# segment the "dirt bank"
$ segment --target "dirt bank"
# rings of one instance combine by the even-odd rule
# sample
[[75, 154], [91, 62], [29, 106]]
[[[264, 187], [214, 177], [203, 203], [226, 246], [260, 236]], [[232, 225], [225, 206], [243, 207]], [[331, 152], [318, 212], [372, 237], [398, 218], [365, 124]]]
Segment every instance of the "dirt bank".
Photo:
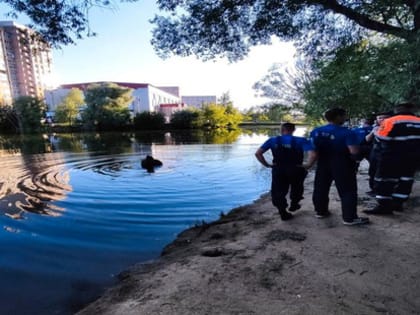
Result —
[[[150, 264], [141, 264], [120, 275], [121, 282], [79, 313], [88, 315], [97, 314], [178, 314], [182, 315], [231, 314], [420, 314], [420, 182], [416, 183], [413, 195], [404, 212], [389, 216], [371, 216], [372, 224], [365, 226], [350, 227], [342, 225], [339, 201], [332, 188], [330, 209], [334, 215], [323, 220], [314, 218], [311, 196], [313, 177], [312, 173], [305, 183], [307, 187], [301, 210], [297, 212], [293, 220], [285, 222], [281, 221], [268, 196], [264, 196], [254, 204], [236, 209], [216, 222], [184, 231], [174, 242], [165, 248], [160, 259]], [[359, 177], [359, 212], [374, 205], [374, 200], [363, 194], [367, 189], [367, 177], [362, 173]]]

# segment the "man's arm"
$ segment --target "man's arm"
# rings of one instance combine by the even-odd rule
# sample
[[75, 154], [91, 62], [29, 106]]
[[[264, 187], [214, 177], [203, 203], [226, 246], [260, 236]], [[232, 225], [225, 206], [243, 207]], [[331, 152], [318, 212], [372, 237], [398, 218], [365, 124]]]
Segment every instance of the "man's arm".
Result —
[[264, 153], [267, 151], [265, 150], [261, 148], [260, 148], [256, 151], [255, 155], [257, 159], [260, 163], [266, 167], [271, 168], [273, 167], [273, 165], [268, 163], [265, 158], [264, 155]]
[[360, 146], [358, 145], [350, 145], [346, 146], [348, 147], [351, 157], [354, 161], [359, 162], [363, 159], [363, 158], [360, 153]]
[[303, 167], [306, 169], [310, 169], [314, 164], [317, 161], [318, 157], [318, 152], [314, 150], [310, 150], [309, 152], [308, 150], [308, 158], [307, 162], [303, 164]]

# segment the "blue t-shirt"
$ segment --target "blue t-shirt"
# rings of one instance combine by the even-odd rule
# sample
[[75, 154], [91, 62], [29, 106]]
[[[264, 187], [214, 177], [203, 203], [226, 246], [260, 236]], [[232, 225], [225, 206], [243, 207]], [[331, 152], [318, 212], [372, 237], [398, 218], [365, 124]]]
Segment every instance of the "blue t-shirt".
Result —
[[372, 125], [367, 127], [359, 127], [351, 129], [356, 133], [356, 134], [358, 138], [359, 144], [365, 144], [366, 142], [365, 138], [373, 129]]
[[357, 135], [354, 131], [344, 127], [332, 124], [328, 124], [314, 129], [311, 133], [310, 136], [314, 149], [320, 154], [320, 157], [325, 155], [328, 156], [349, 156], [349, 151], [347, 146], [356, 145], [360, 145], [359, 139]]
[[275, 163], [286, 164], [301, 164], [303, 160], [303, 152], [306, 151], [313, 150], [311, 142], [305, 138], [301, 137], [297, 137], [290, 135], [283, 135], [269, 138], [261, 147], [264, 151], [271, 149]]

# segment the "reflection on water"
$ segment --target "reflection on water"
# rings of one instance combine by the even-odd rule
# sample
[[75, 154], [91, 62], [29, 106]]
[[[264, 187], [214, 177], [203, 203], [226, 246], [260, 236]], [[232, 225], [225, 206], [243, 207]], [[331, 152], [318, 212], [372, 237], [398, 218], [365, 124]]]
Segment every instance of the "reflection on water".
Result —
[[[114, 280], [113, 276], [133, 263], [156, 258], [162, 248], [182, 230], [197, 222], [215, 220], [221, 212], [250, 202], [269, 189], [270, 174], [257, 163], [254, 157], [255, 149], [267, 138], [267, 134], [243, 133], [237, 131], [228, 133], [192, 132], [124, 133], [50, 135], [29, 137], [0, 137], [0, 226], [0, 246], [2, 253], [0, 260], [0, 314], [70, 314], [95, 297]], [[140, 160], [150, 154], [164, 163], [154, 174], [141, 168]]]
[[14, 153], [11, 157], [3, 154], [1, 159], [0, 186], [0, 211], [10, 218], [17, 219], [23, 219], [26, 212], [48, 215], [59, 215], [63, 209], [55, 205], [52, 201], [57, 201], [65, 198], [67, 193], [72, 190], [69, 184], [69, 175], [63, 164], [63, 158], [61, 154], [45, 155], [36, 154], [34, 155], [17, 155]]

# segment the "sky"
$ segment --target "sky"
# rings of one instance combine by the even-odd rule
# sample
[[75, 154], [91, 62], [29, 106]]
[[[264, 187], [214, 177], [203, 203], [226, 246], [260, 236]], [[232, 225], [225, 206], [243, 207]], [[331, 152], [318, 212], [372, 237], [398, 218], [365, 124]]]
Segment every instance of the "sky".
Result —
[[141, 0], [133, 3], [120, 3], [115, 10], [95, 9], [91, 13], [89, 17], [91, 28], [98, 36], [78, 40], [76, 44], [53, 50], [53, 81], [55, 85], [84, 82], [99, 81], [106, 81], [148, 83], [157, 86], [179, 86], [181, 95], [215, 95], [219, 98], [223, 93], [228, 92], [235, 107], [243, 109], [268, 102], [266, 98], [256, 98], [252, 85], [263, 77], [274, 63], [292, 63], [295, 50], [292, 44], [274, 41], [272, 45], [254, 47], [247, 58], [235, 63], [230, 63], [226, 60], [202, 62], [195, 57], [174, 57], [164, 60], [158, 57], [150, 44], [152, 25], [148, 22], [158, 11], [154, 0]]

